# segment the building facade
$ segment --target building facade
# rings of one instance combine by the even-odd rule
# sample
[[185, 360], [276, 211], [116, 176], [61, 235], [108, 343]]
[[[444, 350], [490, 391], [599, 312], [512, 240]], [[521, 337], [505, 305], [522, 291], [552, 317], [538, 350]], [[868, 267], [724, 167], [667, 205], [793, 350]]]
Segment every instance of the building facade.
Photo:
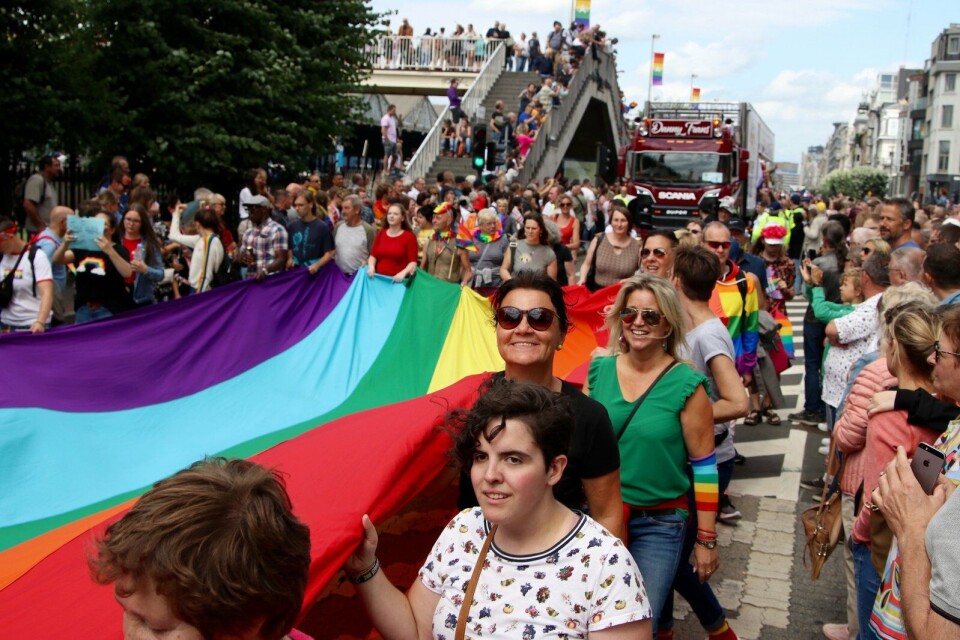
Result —
[[933, 42], [930, 57], [925, 66], [927, 78], [927, 106], [925, 117], [927, 131], [923, 148], [924, 201], [928, 203], [942, 193], [953, 202], [960, 200], [960, 88], [957, 81], [960, 74], [960, 22], [944, 30]]

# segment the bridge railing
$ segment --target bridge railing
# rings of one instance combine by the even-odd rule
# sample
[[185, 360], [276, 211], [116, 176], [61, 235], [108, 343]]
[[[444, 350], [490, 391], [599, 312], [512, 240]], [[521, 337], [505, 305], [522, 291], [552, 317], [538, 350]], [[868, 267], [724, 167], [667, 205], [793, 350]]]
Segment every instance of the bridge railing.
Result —
[[[464, 116], [474, 120], [478, 109], [492, 87], [503, 72], [506, 54], [506, 48], [501, 41], [497, 41], [495, 50], [487, 57], [479, 74], [461, 101], [461, 108]], [[444, 121], [452, 116], [448, 105], [443, 110], [417, 150], [406, 166], [405, 173], [413, 177], [423, 177], [434, 161], [440, 155], [442, 138], [442, 128]]]
[[367, 62], [373, 70], [394, 70], [460, 72], [475, 73], [481, 70], [495, 53], [502, 40], [479, 37], [449, 37], [385, 35], [377, 38], [374, 43], [366, 48]]

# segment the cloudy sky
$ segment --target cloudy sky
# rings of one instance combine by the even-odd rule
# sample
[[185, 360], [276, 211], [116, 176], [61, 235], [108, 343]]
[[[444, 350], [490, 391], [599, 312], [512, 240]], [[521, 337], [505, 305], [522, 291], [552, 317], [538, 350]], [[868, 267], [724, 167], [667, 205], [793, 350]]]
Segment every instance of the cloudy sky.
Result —
[[[665, 53], [664, 86], [654, 88], [653, 99], [688, 100], [692, 73], [696, 75], [702, 101], [745, 101], [753, 103], [776, 136], [776, 160], [796, 162], [808, 146], [826, 143], [834, 122], [851, 120], [863, 94], [875, 87], [880, 71], [895, 71], [901, 66], [920, 68], [929, 55], [933, 39], [952, 22], [960, 22], [960, 3], [955, 0], [667, 0], [655, 2], [649, 0], [592, 0], [591, 21], [621, 41], [617, 48], [621, 87], [630, 102], [646, 100], [652, 33], [660, 34], [655, 50]], [[371, 0], [375, 10], [396, 12], [390, 17], [394, 30], [406, 16], [419, 36], [426, 27], [452, 29], [458, 23], [472, 23], [478, 32], [485, 32], [495, 20], [505, 21], [514, 37], [536, 30], [542, 38], [555, 18], [567, 23], [571, 16], [572, 0]]]

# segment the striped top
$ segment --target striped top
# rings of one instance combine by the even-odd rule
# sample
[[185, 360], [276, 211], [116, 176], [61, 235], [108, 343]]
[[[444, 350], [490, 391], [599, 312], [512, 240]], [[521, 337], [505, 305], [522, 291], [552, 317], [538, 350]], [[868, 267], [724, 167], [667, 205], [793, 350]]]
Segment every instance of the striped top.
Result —
[[[724, 278], [718, 281], [712, 293], [709, 303], [709, 307], [725, 325], [734, 344], [736, 369], [741, 375], [750, 374], [757, 362], [757, 349], [759, 338], [759, 309], [757, 292], [753, 281], [732, 261], [728, 260], [727, 264], [730, 270]], [[739, 282], [745, 284], [746, 295], [742, 297]], [[747, 307], [744, 313], [744, 303]]]

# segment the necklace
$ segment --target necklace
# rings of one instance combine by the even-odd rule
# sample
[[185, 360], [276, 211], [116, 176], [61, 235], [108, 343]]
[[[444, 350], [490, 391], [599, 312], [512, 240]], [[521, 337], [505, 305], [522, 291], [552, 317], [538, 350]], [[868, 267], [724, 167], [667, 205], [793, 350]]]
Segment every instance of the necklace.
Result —
[[453, 234], [451, 230], [447, 229], [442, 231], [438, 230], [434, 232], [433, 237], [435, 244], [435, 249], [437, 256], [441, 255], [447, 247], [448, 241], [453, 238]]

